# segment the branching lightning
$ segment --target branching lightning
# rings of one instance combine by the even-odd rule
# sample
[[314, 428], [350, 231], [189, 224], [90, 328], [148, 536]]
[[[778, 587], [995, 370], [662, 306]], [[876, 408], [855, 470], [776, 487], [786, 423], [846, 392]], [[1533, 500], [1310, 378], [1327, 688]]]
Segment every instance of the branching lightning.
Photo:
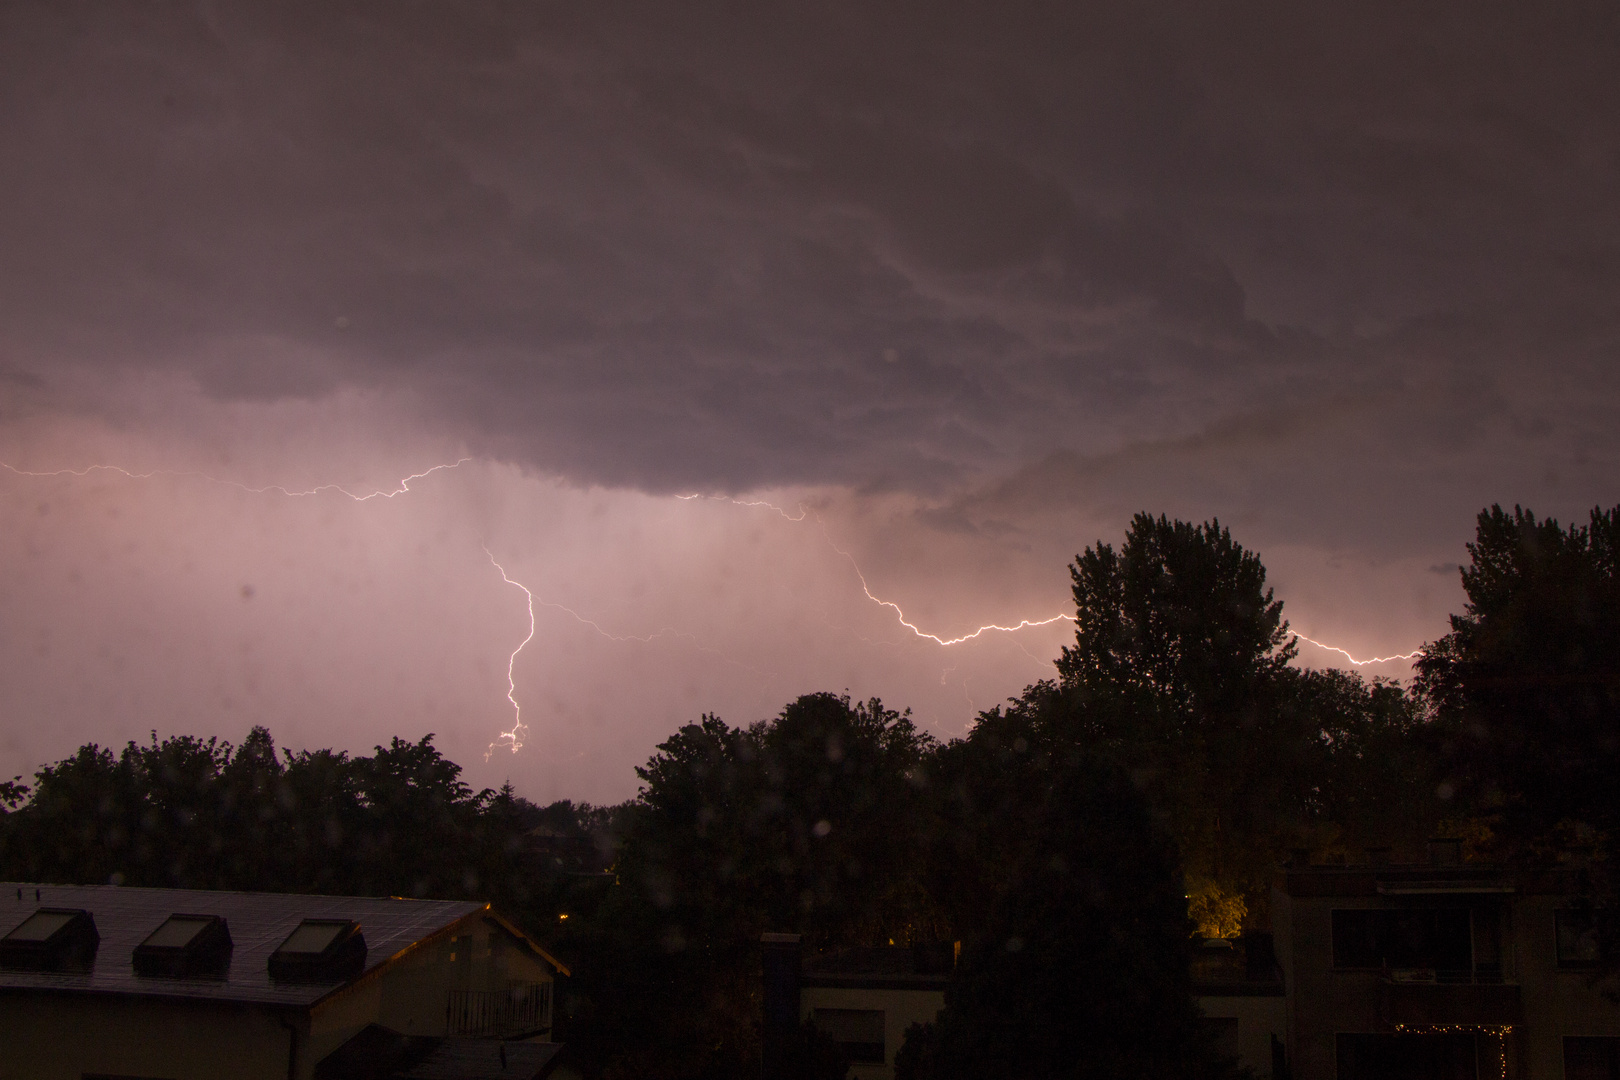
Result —
[[529, 622], [528, 634], [509, 656], [508, 673], [509, 690], [507, 696], [514, 709], [514, 725], [510, 730], [501, 732], [486, 751], [484, 760], [488, 761], [502, 740], [508, 741], [511, 752], [515, 754], [521, 749], [529, 729], [521, 718], [521, 707], [515, 696], [516, 688], [514, 669], [518, 656], [535, 636], [536, 628], [533, 593], [529, 588], [511, 578], [486, 546], [484, 550], [507, 584], [517, 587], [525, 593]]
[[[486, 545], [484, 552], [505, 583], [524, 592], [529, 622], [528, 632], [508, 657], [508, 699], [514, 711], [512, 728], [500, 732], [485, 754], [487, 761], [498, 748], [518, 752], [530, 734], [517, 697], [516, 668], [518, 657], [537, 635], [536, 604], [561, 611], [611, 641], [647, 643], [666, 637], [685, 638], [700, 651], [719, 657], [728, 663], [770, 677], [774, 674], [737, 661], [701, 644], [692, 634], [666, 627], [647, 635], [613, 634], [597, 622], [564, 605], [536, 597], [532, 590], [511, 576]], [[357, 502], [394, 498], [412, 491], [412, 484], [440, 472], [456, 469], [474, 459], [463, 457], [401, 478], [394, 488], [359, 492], [339, 484], [323, 484], [299, 490], [276, 484], [256, 487], [196, 470], [159, 469], [140, 473], [116, 465], [96, 464], [81, 469], [25, 470], [0, 461], [0, 468], [20, 477], [40, 478], [67, 477], [82, 479], [99, 472], [113, 473], [131, 480], [148, 480], [158, 477], [193, 478], [257, 495], [272, 493], [299, 499], [333, 492]], [[849, 563], [866, 599], [891, 612], [898, 624], [917, 638], [945, 647], [963, 645], [989, 634], [1012, 634], [1065, 621], [1077, 622], [1074, 615], [1059, 614], [1037, 619], [1022, 619], [1012, 626], [992, 623], [950, 638], [924, 630], [910, 619], [899, 604], [874, 593], [854, 555], [835, 544], [819, 514], [813, 517], [830, 549]], [[742, 507], [772, 511], [790, 523], [803, 523], [813, 515], [801, 502], [796, 513], [764, 500], [748, 500], [701, 493], [675, 496], [682, 501], [716, 500]], [[1356, 667], [1414, 659], [1422, 650], [1361, 660], [1346, 650], [1295, 633], [1297, 639], [1339, 655]], [[1031, 659], [1040, 662], [1021, 642], [1013, 641]], [[954, 666], [941, 674], [942, 684], [954, 670]]]

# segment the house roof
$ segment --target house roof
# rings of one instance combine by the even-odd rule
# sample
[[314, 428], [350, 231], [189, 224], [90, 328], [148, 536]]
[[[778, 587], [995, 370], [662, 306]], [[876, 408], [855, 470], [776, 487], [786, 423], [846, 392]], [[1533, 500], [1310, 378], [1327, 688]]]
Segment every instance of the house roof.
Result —
[[855, 947], [805, 958], [800, 978], [800, 986], [827, 988], [941, 990], [947, 985], [954, 964], [951, 946], [947, 945], [908, 947]]
[[[370, 976], [420, 944], [473, 916], [493, 913], [481, 902], [95, 886], [65, 886], [0, 881], [0, 936], [9, 932], [41, 907], [89, 910], [100, 938], [93, 968], [85, 974], [0, 969], [0, 992], [20, 990], [122, 994], [301, 1007], [309, 1007], [343, 987]], [[174, 913], [218, 915], [227, 921], [233, 948], [225, 979], [155, 977], [135, 974], [132, 957], [135, 948]], [[357, 974], [325, 984], [275, 982], [268, 972], [270, 954], [306, 919], [351, 920], [358, 922], [367, 946], [364, 964]], [[494, 917], [554, 966], [565, 970], [507, 922]]]

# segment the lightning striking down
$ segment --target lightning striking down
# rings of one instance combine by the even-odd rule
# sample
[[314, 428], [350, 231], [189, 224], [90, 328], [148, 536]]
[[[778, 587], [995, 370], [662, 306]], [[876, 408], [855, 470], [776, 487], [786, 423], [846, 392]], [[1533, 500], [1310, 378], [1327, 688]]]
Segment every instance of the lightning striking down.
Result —
[[510, 730], [501, 732], [486, 752], [484, 760], [488, 761], [502, 740], [508, 741], [510, 752], [516, 754], [521, 748], [529, 730], [521, 718], [521, 707], [515, 696], [516, 687], [514, 671], [517, 657], [535, 636], [536, 628], [533, 593], [526, 586], [512, 579], [486, 546], [485, 552], [506, 583], [520, 589], [525, 593], [529, 620], [528, 634], [510, 655], [508, 667], [509, 692], [507, 696], [514, 709], [514, 725]]

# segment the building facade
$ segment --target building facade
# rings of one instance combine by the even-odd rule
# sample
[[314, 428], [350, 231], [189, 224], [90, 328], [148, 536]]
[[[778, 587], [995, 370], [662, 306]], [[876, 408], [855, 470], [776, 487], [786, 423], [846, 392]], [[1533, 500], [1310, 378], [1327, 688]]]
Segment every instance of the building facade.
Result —
[[1374, 857], [1359, 865], [1289, 866], [1273, 894], [1273, 923], [1286, 992], [1286, 1065], [1295, 1080], [1620, 1080], [1620, 1008], [1596, 986], [1597, 943], [1590, 910], [1582, 905], [1578, 868], [1568, 866], [1529, 871], [1459, 862], [1454, 845], [1437, 844], [1427, 865], [1399, 865]]
[[187, 1080], [226, 1076], [286, 1080], [317, 1077], [322, 1062], [366, 1031], [398, 1035], [425, 1049], [447, 1040], [544, 1039], [550, 1034], [554, 976], [567, 970], [485, 903], [2, 883], [0, 901], [0, 1080], [82, 1080], [87, 1077]]

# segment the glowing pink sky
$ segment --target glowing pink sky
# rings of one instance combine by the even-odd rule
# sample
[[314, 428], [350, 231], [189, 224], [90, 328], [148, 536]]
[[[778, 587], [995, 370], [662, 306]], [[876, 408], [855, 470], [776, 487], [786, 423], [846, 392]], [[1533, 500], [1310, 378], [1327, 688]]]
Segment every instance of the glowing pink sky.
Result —
[[[1222, 522], [1263, 557], [1295, 630], [1364, 657], [1404, 652], [1444, 632], [1474, 514], [1493, 500], [1567, 517], [1619, 501], [1620, 306], [1620, 34], [1601, 11], [1372, 4], [1334, 14], [1278, 3], [1128, 5], [1111, 14], [1064, 5], [834, 3], [745, 11], [719, 4], [199, 5], [183, 7], [11, 3], [0, 18], [0, 439], [0, 478], [0, 772], [26, 773], [83, 743], [187, 732], [236, 739], [261, 722], [285, 745], [352, 748], [431, 731], [477, 785], [511, 781], [529, 798], [623, 799], [654, 743], [705, 711], [749, 723], [809, 690], [882, 696], [943, 737], [1042, 676], [1072, 629], [1063, 621], [946, 647], [913, 633], [861, 586], [938, 638], [1068, 612], [1066, 563], [1141, 510]], [[535, 595], [535, 634], [511, 668], [529, 734], [521, 751], [483, 755], [510, 721], [507, 660], [529, 630], [525, 598], [490, 560]], [[463, 459], [387, 499], [402, 477]], [[1302, 663], [1345, 661], [1305, 645]]]

